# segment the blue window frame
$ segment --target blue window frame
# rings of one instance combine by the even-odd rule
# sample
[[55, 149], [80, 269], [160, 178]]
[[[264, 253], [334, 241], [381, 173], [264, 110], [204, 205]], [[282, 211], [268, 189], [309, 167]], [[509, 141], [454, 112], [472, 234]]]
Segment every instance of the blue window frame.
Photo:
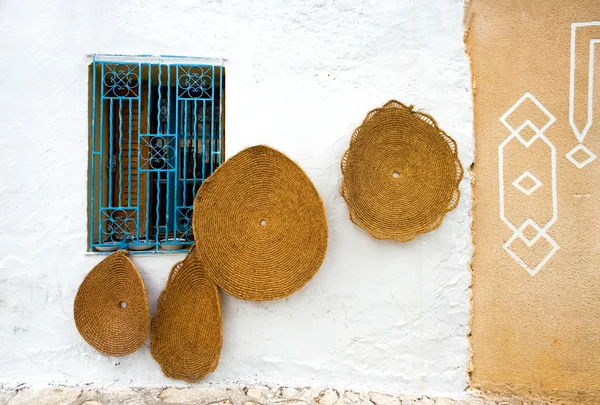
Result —
[[133, 57], [94, 55], [90, 68], [90, 132], [88, 228], [89, 232], [89, 251], [109, 252], [125, 245], [134, 252], [187, 251], [194, 240], [191, 223], [195, 194], [202, 183], [222, 162], [224, 154], [224, 105], [225, 71], [222, 64], [194, 63], [196, 59], [176, 57]]

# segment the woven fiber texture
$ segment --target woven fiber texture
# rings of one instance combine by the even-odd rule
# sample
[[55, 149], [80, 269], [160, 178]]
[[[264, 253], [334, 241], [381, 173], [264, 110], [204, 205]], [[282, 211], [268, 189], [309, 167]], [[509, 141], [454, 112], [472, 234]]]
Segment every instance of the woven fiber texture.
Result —
[[196, 382], [215, 370], [218, 364], [222, 343], [222, 319], [219, 293], [217, 287], [210, 278], [201, 262], [197, 258], [193, 247], [184, 260], [175, 264], [172, 269], [166, 286], [159, 297], [157, 311], [152, 320], [151, 351], [153, 357], [160, 365], [166, 376], [175, 379], [180, 379], [190, 382]]
[[84, 279], [77, 292], [74, 304], [74, 316], [77, 329], [86, 342], [100, 352], [108, 355], [117, 356], [127, 355], [134, 352], [142, 346], [148, 334], [150, 319], [147, 295], [143, 280], [134, 265], [129, 259], [125, 251], [117, 251], [106, 258], [93, 268]]
[[393, 99], [381, 107], [369, 112], [362, 124], [355, 131], [341, 162], [342, 178], [341, 193], [348, 206], [351, 220], [357, 225], [367, 230], [377, 239], [394, 239], [400, 241], [407, 241], [439, 227], [446, 213], [455, 208], [460, 198], [459, 184], [463, 176], [463, 170], [457, 155], [457, 146], [454, 140], [440, 130], [435, 120], [429, 115], [414, 111], [412, 106], [408, 107]]
[[323, 262], [327, 247], [327, 226], [324, 205], [316, 189], [308, 177], [298, 165], [280, 152], [267, 146], [259, 145], [243, 150], [222, 164], [203, 184], [198, 191], [194, 205], [193, 226], [198, 253], [216, 284], [230, 294], [239, 298], [260, 301], [286, 297], [304, 286], [315, 274]]

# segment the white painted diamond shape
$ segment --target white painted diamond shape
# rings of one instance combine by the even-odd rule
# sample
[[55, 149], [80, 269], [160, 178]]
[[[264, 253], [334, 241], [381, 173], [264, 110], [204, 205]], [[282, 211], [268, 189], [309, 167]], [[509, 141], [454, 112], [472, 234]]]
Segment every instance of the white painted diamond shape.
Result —
[[503, 114], [500, 120], [507, 129], [513, 133], [518, 132], [518, 129], [515, 129], [508, 121], [510, 115], [518, 109], [524, 101], [528, 99], [532, 101], [546, 116], [547, 120], [544, 122], [536, 123], [539, 125], [535, 125], [534, 124], [535, 128], [539, 128], [538, 132], [544, 133], [548, 128], [556, 119], [531, 93], [527, 92], [507, 111]]
[[516, 129], [515, 136], [522, 144], [528, 148], [530, 147], [532, 143], [536, 141], [541, 135], [539, 129], [529, 120], [527, 120]]
[[503, 244], [503, 248], [524, 268], [526, 269], [531, 276], [534, 276], [545, 264], [554, 254], [559, 248], [558, 244], [547, 234], [543, 232], [539, 234], [537, 238], [541, 237], [549, 243], [551, 247], [542, 258], [538, 263], [527, 263], [522, 259], [511, 249], [511, 245], [517, 237], [520, 237], [519, 233], [514, 233], [510, 239], [505, 243]]
[[[523, 173], [511, 184], [516, 188], [528, 196], [536, 190], [542, 185], [541, 181], [539, 180], [532, 174], [528, 170]], [[534, 182], [530, 187], [526, 188], [520, 183], [525, 179], [529, 179]]]
[[[596, 159], [596, 155], [583, 145], [579, 144], [569, 152], [565, 155], [567, 159], [571, 161], [576, 167], [580, 169], [582, 168]], [[583, 151], [588, 157], [583, 160], [579, 160], [575, 159], [574, 155], [579, 151]]]

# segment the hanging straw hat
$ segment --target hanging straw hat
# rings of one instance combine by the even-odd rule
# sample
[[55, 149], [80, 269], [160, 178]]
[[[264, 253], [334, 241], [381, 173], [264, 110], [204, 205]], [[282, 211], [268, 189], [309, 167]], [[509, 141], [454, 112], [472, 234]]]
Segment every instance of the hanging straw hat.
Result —
[[393, 239], [406, 242], [421, 233], [429, 232], [440, 225], [446, 213], [456, 207], [460, 194], [458, 186], [463, 176], [463, 170], [457, 155], [457, 147], [455, 141], [439, 129], [434, 119], [426, 114], [414, 111], [412, 106], [408, 107], [393, 99], [382, 107], [371, 111], [353, 134], [349, 148], [344, 155], [341, 164], [343, 177], [341, 191], [349, 209], [351, 220], [357, 225], [366, 229], [377, 239]]
[[173, 266], [167, 285], [159, 297], [157, 311], [152, 320], [151, 351], [153, 357], [159, 363], [166, 377], [195, 382], [214, 371], [218, 364], [222, 342], [222, 323], [219, 290], [208, 276], [204, 267], [197, 259], [193, 247], [186, 258]]
[[78, 289], [74, 304], [74, 316], [77, 329], [86, 342], [99, 351], [107, 355], [120, 356], [129, 354], [134, 352], [142, 346], [147, 336], [149, 327], [149, 307], [144, 282], [133, 264], [128, 258], [125, 251], [120, 250], [112, 254], [95, 266], [87, 275]]
[[248, 148], [233, 156], [218, 168], [200, 187], [194, 204], [193, 227], [198, 254], [217, 285], [238, 298], [253, 300], [267, 300], [285, 297], [298, 290], [312, 278], [321, 265], [327, 248], [327, 224], [323, 203], [316, 189], [302, 169], [285, 155], [274, 149], [262, 145]]

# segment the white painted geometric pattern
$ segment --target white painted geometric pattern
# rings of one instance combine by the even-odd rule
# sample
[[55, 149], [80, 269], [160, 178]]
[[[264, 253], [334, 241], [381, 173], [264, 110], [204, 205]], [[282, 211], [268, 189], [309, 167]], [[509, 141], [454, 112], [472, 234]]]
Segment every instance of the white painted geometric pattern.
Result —
[[[526, 171], [511, 184], [526, 195], [529, 195], [539, 188], [542, 184], [541, 181], [528, 171]], [[527, 178], [534, 184], [527, 188], [520, 183]]]
[[[509, 254], [512, 257], [524, 268], [528, 271], [531, 276], [534, 276], [546, 263], [559, 248], [558, 244], [533, 221], [531, 226], [538, 230], [538, 234], [532, 240], [525, 238], [522, 232], [513, 234], [503, 245], [503, 247]], [[517, 238], [521, 238], [530, 248], [541, 238], [542, 238], [551, 245], [550, 249], [540, 262], [533, 266], [527, 263], [516, 254], [511, 248], [511, 246]], [[524, 223], [519, 229], [523, 231], [528, 224]]]
[[[593, 105], [595, 49], [596, 45], [600, 44], [600, 39], [591, 39], [583, 51], [581, 48], [579, 54], [577, 51], [577, 43], [576, 39], [578, 31], [586, 30], [590, 27], [600, 27], [600, 21], [572, 23], [571, 28], [570, 61], [570, 83], [569, 106], [569, 121], [572, 129], [579, 144], [576, 147], [566, 154], [566, 158], [574, 164], [577, 168], [581, 169], [596, 159], [596, 155], [584, 146], [583, 142], [593, 123]], [[584, 98], [584, 103], [576, 106], [577, 101], [575, 95], [575, 87], [577, 83], [586, 83], [586, 81], [576, 79], [576, 70], [579, 63], [579, 69], [585, 69], [587, 64], [587, 97]], [[575, 114], [576, 107], [579, 110], [585, 111], [584, 117], [585, 123], [578, 123]], [[588, 157], [582, 160], [572, 156], [580, 150], [584, 151]]]
[[[500, 218], [513, 232], [510, 238], [502, 245], [509, 255], [532, 276], [536, 274], [558, 250], [559, 246], [548, 233], [548, 229], [552, 226], [557, 218], [556, 149], [545, 135], [545, 131], [553, 124], [556, 119], [531, 93], [527, 92], [510, 108], [499, 119], [510, 133], [498, 147], [499, 173]], [[541, 142], [543, 146], [542, 150], [547, 150], [549, 154], [551, 197], [550, 201], [552, 216], [539, 225], [533, 218], [528, 218], [520, 223], [514, 224], [515, 216], [507, 211], [513, 204], [506, 205], [505, 174], [505, 151], [508, 145], [528, 149], [537, 142]], [[509, 119], [522, 105], [527, 100], [533, 102], [538, 109], [544, 113], [546, 119], [537, 125], [528, 118], [515, 127], [509, 123]], [[542, 186], [542, 182], [527, 169], [512, 182], [513, 186], [527, 196], [531, 195], [535, 191]], [[535, 251], [540, 258], [533, 261], [520, 256], [516, 251], [517, 243], [526, 252]], [[522, 135], [524, 129], [533, 132], [533, 136], [527, 137]], [[528, 187], [521, 183], [526, 180], [534, 183]], [[546, 156], [539, 156], [540, 161]]]
[[[592, 152], [586, 147], [582, 144], [578, 144], [576, 147], [566, 154], [566, 158], [573, 163], [576, 167], [580, 169], [584, 167], [591, 162], [596, 159], [596, 155]], [[587, 158], [578, 160], [573, 156], [581, 151], [586, 154]]]

